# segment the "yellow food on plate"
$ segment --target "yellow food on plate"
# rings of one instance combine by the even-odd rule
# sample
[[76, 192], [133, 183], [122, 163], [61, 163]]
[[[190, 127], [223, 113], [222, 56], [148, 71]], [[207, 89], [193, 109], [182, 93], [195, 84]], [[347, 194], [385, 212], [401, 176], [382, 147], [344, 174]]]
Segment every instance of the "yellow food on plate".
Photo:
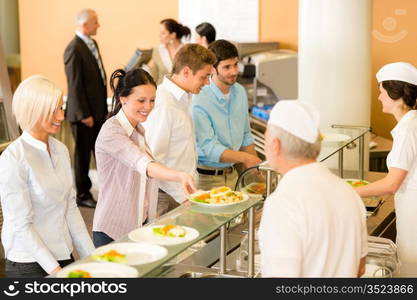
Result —
[[116, 262], [120, 263], [126, 261], [126, 255], [122, 254], [115, 250], [110, 250], [105, 253], [101, 255], [94, 255], [91, 257], [95, 260], [101, 261]]
[[232, 191], [229, 187], [225, 186], [220, 186], [222, 187], [212, 188], [210, 191], [210, 196], [213, 197], [219, 196]]
[[364, 186], [369, 184], [369, 182], [365, 180], [355, 179], [346, 179], [345, 181], [353, 187], [359, 187]]
[[213, 188], [209, 191], [199, 191], [191, 195], [189, 199], [194, 202], [209, 204], [228, 204], [235, 203], [239, 202], [243, 200], [243, 192], [232, 191], [229, 187], [223, 186], [217, 188]]
[[155, 227], [152, 229], [154, 234], [161, 236], [168, 237], [185, 237], [186, 233], [186, 231], [182, 226], [178, 225], [174, 225], [168, 224], [170, 225], [159, 226], [161, 227]]
[[214, 204], [219, 204], [234, 203], [239, 202], [243, 200], [243, 193], [241, 192], [234, 191], [230, 191], [217, 196], [211, 196], [209, 200], [208, 199], [209, 203]]
[[91, 274], [88, 272], [84, 270], [73, 270], [67, 274], [67, 278], [91, 278]]

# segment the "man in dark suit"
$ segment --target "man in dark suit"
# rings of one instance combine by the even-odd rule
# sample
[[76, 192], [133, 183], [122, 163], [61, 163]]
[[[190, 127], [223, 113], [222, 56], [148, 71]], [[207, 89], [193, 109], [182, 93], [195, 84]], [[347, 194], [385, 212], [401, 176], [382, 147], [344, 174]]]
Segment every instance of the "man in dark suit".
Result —
[[92, 9], [87, 9], [82, 11], [77, 15], [76, 20], [77, 26], [76, 35], [66, 48], [64, 55], [65, 71], [67, 79], [68, 91], [66, 110], [66, 118], [71, 124], [71, 128], [75, 142], [74, 169], [77, 194], [77, 201], [78, 205], [95, 208], [96, 203], [90, 192], [92, 184], [88, 175], [91, 153], [94, 149], [95, 142], [100, 129], [105, 120], [107, 113], [107, 105], [106, 100], [107, 96], [105, 71], [96, 41], [90, 37], [95, 35], [100, 25], [98, 22], [97, 14]]

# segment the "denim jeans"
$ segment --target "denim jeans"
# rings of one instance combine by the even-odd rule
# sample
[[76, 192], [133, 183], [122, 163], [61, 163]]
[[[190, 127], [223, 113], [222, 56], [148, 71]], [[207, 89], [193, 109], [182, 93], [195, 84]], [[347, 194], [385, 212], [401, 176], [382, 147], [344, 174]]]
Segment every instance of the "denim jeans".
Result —
[[[6, 257], [5, 262], [5, 271], [6, 277], [21, 278], [29, 277], [34, 278], [44, 277], [49, 274], [36, 262], [23, 263], [10, 261]], [[64, 267], [70, 263], [75, 262], [71, 254], [71, 258], [67, 260], [62, 260], [58, 262], [61, 267]]]
[[113, 239], [103, 232], [99, 232], [93, 231], [93, 241], [95, 248], [106, 245], [114, 241]]

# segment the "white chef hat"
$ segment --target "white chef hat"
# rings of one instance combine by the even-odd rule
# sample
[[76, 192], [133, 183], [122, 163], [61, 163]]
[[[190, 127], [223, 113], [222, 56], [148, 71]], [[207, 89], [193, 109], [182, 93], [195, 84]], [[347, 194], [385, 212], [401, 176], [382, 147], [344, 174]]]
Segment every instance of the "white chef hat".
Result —
[[270, 114], [268, 124], [274, 125], [283, 129], [295, 136], [311, 144], [316, 142], [319, 134], [319, 120], [320, 118], [318, 110], [309, 104], [298, 100], [280, 100], [273, 108]]
[[384, 65], [376, 74], [377, 81], [380, 82], [390, 80], [397, 80], [402, 81], [416, 85], [417, 85], [417, 68], [412, 65], [408, 63], [402, 62], [395, 62], [397, 63], [392, 63]]

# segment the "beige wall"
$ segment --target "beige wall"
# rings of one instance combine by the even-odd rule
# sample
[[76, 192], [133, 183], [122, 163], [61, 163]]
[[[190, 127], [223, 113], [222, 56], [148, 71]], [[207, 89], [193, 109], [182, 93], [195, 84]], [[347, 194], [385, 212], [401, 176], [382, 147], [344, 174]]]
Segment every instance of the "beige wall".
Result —
[[[372, 100], [371, 125], [376, 134], [391, 138], [390, 131], [395, 125], [395, 121], [393, 117], [382, 113], [381, 105], [377, 99], [378, 95], [377, 82], [374, 75], [384, 64], [397, 61], [404, 61], [409, 62], [417, 66], [417, 1], [413, 0], [374, 0], [373, 11], [373, 30], [374, 30], [372, 42], [372, 82], [373, 86], [372, 93]], [[395, 41], [396, 36], [399, 39]]]
[[[23, 78], [35, 73], [41, 73], [56, 81], [65, 91], [66, 87], [62, 56], [65, 47], [74, 34], [74, 16], [76, 12], [85, 7], [85, 1], [77, 0], [19, 0], [20, 26], [20, 37], [22, 61], [22, 74]], [[100, 46], [107, 73], [118, 67], [123, 67], [132, 54], [136, 47], [148, 48], [159, 43], [158, 35], [159, 21], [164, 18], [171, 17], [178, 18], [178, 0], [172, 0], [89, 0], [88, 5], [97, 11], [102, 25], [96, 37]], [[417, 65], [417, 0], [373, 0], [373, 29], [387, 36], [394, 36], [399, 33], [406, 31], [406, 35], [397, 41], [391, 43], [386, 39], [381, 41], [374, 36], [372, 40], [372, 96], [371, 125], [376, 133], [386, 137], [391, 137], [389, 132], [394, 125], [394, 120], [388, 115], [383, 114], [377, 99], [377, 88], [374, 74], [382, 65], [390, 62], [402, 60]], [[259, 31], [260, 41], [281, 41], [281, 47], [297, 50], [298, 46], [298, 0], [260, 0], [260, 12]]]
[[[74, 18], [77, 12], [86, 7], [86, 0], [19, 0], [20, 28], [20, 33], [22, 68], [22, 78], [37, 73], [43, 74], [58, 83], [61, 88], [66, 90], [66, 81], [64, 72], [63, 53], [66, 46], [73, 37], [75, 28]], [[148, 48], [159, 43], [158, 33], [159, 29], [159, 21], [165, 18], [178, 15], [178, 1], [164, 0], [88, 0], [88, 7], [95, 9], [98, 13], [100, 25], [96, 38], [99, 44], [108, 77], [116, 69], [125, 65], [137, 47]]]
[[284, 48], [296, 50], [298, 49], [298, 0], [260, 0], [260, 21], [259, 26], [260, 30], [259, 34], [261, 42], [279, 41], [281, 44], [281, 48]]
[[[63, 51], [70, 40], [74, 35], [74, 17], [77, 12], [86, 7], [86, 1], [78, 0], [19, 0], [21, 54], [22, 60], [22, 74], [23, 78], [35, 73], [40, 73], [50, 78], [58, 83], [60, 87], [66, 90], [66, 86], [63, 62]], [[111, 0], [90, 0], [87, 5], [97, 11], [101, 25], [95, 38], [99, 44], [107, 74], [127, 63], [135, 48], [149, 48], [159, 43], [158, 33], [160, 20], [169, 17], [178, 18], [178, 0], [122, 0], [118, 2]], [[297, 49], [297, 0], [260, 0], [260, 41], [282, 41], [282, 47]]]

